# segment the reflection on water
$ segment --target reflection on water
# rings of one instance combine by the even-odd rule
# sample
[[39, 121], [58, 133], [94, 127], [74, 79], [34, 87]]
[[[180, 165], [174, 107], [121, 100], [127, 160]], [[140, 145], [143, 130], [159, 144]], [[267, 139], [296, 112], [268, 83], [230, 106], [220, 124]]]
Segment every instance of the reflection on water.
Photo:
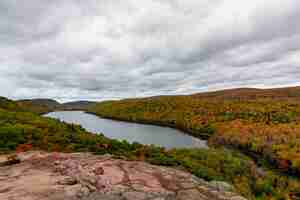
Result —
[[53, 118], [59, 119], [66, 122], [71, 123], [79, 124], [86, 129], [91, 132], [98, 133], [102, 133], [106, 136], [110, 138], [122, 140], [126, 140], [130, 142], [138, 142], [144, 144], [153, 144], [161, 146], [168, 148], [191, 148], [195, 147], [200, 148], [207, 148], [207, 142], [194, 137], [188, 135], [178, 130], [166, 127], [162, 127], [158, 126], [124, 122], [100, 118], [94, 115], [90, 114], [80, 111], [63, 111], [59, 112], [54, 112], [44, 115]]

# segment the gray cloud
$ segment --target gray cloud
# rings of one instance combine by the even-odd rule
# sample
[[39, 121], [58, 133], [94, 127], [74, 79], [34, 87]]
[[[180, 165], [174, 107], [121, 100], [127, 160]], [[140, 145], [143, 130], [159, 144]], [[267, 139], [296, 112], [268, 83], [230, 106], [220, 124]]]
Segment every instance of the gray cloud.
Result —
[[0, 75], [1, 95], [16, 98], [50, 97], [60, 100], [85, 99], [104, 99], [167, 94], [189, 93], [226, 88], [246, 86], [263, 87], [272, 87], [300, 84], [300, 28], [299, 24], [300, 14], [300, 2], [296, 0], [237, 1], [231, 0], [188, 0], [184, 1], [174, 0], [154, 0], [150, 1], [122, 0], [33, 0], [29, 3], [15, 0], [0, 0]]

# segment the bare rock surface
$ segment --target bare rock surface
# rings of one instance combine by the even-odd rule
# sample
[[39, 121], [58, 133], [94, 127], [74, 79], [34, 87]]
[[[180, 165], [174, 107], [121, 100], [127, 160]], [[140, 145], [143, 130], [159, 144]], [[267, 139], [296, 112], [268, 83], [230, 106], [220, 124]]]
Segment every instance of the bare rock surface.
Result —
[[[222, 200], [245, 199], [223, 188], [232, 188], [225, 183], [209, 183], [188, 173], [172, 168], [151, 165], [144, 162], [119, 160], [109, 155], [98, 156], [87, 153], [74, 153], [70, 154], [58, 153], [36, 152], [28, 152], [19, 154], [22, 163], [13, 165], [0, 167], [0, 199], [3, 200]], [[0, 156], [0, 163], [5, 161], [5, 156]], [[227, 187], [219, 187], [222, 185]]]

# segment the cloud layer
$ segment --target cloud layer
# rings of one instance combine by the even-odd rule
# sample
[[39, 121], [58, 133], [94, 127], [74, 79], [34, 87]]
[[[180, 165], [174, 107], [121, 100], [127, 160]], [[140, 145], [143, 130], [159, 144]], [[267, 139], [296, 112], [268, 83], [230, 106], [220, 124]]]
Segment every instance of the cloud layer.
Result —
[[51, 1], [41, 0], [22, 1], [14, 0], [0, 0], [0, 95], [15, 98], [49, 97], [61, 100], [84, 99], [106, 99], [165, 94], [189, 93], [223, 88], [253, 86], [260, 87], [268, 87], [300, 84], [300, 0], [254, 0], [250, 1], [222, 0], [150, 0], [55, 0]]

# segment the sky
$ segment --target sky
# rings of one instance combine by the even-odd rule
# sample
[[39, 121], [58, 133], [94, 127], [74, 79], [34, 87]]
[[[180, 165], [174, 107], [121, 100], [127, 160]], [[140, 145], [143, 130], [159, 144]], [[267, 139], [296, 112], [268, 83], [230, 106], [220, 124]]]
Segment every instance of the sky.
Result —
[[239, 87], [258, 87], [262, 88], [300, 85], [300, 0], [253, 0], [249, 1], [233, 0], [53, 0], [32, 0], [28, 1], [14, 0], [0, 0], [0, 95], [14, 99], [33, 98], [52, 98], [62, 101], [67, 101], [83, 99], [90, 100], [98, 100], [159, 95], [185, 94]]

